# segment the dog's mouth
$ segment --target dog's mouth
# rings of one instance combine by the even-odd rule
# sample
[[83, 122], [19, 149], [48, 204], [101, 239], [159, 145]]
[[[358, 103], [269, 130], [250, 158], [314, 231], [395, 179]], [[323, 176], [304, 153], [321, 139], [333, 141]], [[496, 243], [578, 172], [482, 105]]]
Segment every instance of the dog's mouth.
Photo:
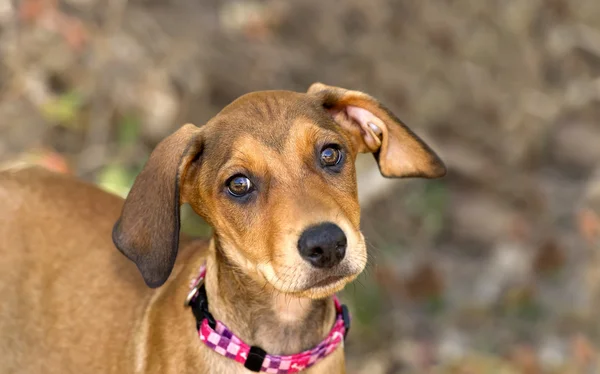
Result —
[[346, 260], [338, 265], [329, 269], [320, 269], [309, 266], [303, 262], [290, 266], [274, 267], [272, 263], [261, 263], [257, 267], [267, 283], [279, 292], [300, 297], [317, 298], [321, 298], [329, 296], [341, 290], [349, 283], [356, 279], [363, 269], [365, 264], [356, 260], [354, 261]]
[[329, 286], [334, 284], [340, 281], [345, 278], [345, 276], [339, 275], [334, 275], [326, 277], [312, 284], [309, 288], [320, 288]]

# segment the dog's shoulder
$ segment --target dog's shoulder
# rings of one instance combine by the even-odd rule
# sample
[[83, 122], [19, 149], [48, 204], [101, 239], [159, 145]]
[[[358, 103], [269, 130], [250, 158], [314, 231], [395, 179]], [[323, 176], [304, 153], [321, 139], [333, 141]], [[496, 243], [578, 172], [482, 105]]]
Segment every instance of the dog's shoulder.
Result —
[[27, 207], [31, 203], [28, 197], [30, 197], [32, 192], [37, 189], [41, 190], [46, 178], [46, 174], [50, 174], [50, 172], [40, 167], [27, 165], [20, 165], [14, 164], [0, 168], [0, 206], [4, 217], [9, 217], [9, 215], [15, 214]]
[[71, 190], [81, 184], [81, 181], [70, 175], [58, 173], [37, 165], [21, 164], [12, 165], [0, 167], [0, 189], [14, 194], [22, 194], [34, 191], [41, 193], [48, 191], [54, 187], [59, 186], [61, 191], [68, 192], [72, 192], [66, 190]]
[[15, 208], [77, 212], [78, 215], [89, 217], [107, 216], [112, 220], [117, 218], [124, 200], [120, 197], [105, 191], [94, 185], [71, 175], [62, 174], [37, 166], [24, 166], [26, 167], [0, 169], [0, 205], [11, 206]]

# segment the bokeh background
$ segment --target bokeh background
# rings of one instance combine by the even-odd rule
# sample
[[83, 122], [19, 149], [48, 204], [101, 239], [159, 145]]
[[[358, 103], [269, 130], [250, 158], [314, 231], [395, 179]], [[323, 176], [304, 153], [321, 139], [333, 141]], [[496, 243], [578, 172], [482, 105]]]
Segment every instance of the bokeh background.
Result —
[[[363, 227], [372, 257], [368, 270], [341, 295], [353, 311], [354, 323], [347, 346], [348, 372], [369, 374], [408, 373], [597, 373], [600, 341], [600, 4], [599, 0], [358, 0], [336, 1], [310, 0], [204, 0], [0, 0], [0, 163], [35, 163], [83, 178], [123, 197], [156, 143], [187, 121], [200, 125], [238, 96], [250, 91], [270, 89], [306, 90], [315, 81], [367, 92], [383, 102], [437, 150], [450, 169], [447, 178], [434, 181], [381, 179], [371, 156], [359, 159], [359, 188], [363, 211]], [[209, 229], [186, 209], [183, 229], [193, 234], [208, 235]]]

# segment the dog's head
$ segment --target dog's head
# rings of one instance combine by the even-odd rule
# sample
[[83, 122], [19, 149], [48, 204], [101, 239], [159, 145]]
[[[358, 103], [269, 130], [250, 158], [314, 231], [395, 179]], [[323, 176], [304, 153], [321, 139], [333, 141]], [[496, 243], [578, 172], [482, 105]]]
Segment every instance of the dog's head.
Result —
[[363, 93], [314, 83], [306, 94], [284, 91], [255, 92], [240, 97], [200, 128], [188, 124], [161, 142], [156, 148], [131, 189], [113, 233], [113, 239], [118, 249], [135, 262], [149, 287], [158, 287], [166, 281], [173, 267], [178, 248], [180, 204], [187, 203], [213, 227], [218, 249], [229, 261], [258, 282], [266, 282], [278, 291], [303, 297], [320, 298], [338, 291], [362, 271], [367, 261], [365, 242], [359, 228], [359, 210], [354, 162], [358, 153], [372, 152], [384, 177], [413, 177], [436, 178], [446, 174], [445, 166], [432, 150], [377, 100]]

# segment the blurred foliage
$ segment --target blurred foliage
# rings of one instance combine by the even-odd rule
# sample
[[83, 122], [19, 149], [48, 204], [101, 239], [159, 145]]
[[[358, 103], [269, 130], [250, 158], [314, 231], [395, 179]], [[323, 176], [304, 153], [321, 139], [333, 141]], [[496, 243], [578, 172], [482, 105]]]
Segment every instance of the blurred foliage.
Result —
[[193, 211], [189, 204], [184, 204], [181, 209], [181, 231], [186, 234], [195, 237], [202, 237], [206, 238], [210, 236], [212, 231], [211, 227], [198, 215]]
[[422, 229], [427, 237], [435, 238], [441, 233], [444, 227], [444, 221], [446, 217], [446, 212], [448, 205], [449, 194], [446, 186], [443, 181], [427, 181], [423, 186], [422, 190], [413, 192], [406, 197], [407, 205], [406, 203], [407, 213], [421, 218], [422, 222]]
[[137, 117], [132, 115], [128, 115], [121, 119], [118, 123], [117, 127], [118, 129], [117, 140], [120, 147], [127, 147], [133, 145], [140, 140], [140, 121]]
[[42, 105], [41, 110], [42, 115], [50, 122], [60, 124], [64, 126], [73, 127], [78, 126], [77, 119], [83, 103], [82, 97], [78, 93], [73, 91], [74, 92], [68, 92], [50, 100]]
[[372, 327], [377, 326], [381, 323], [380, 314], [384, 298], [381, 291], [367, 271], [359, 276], [355, 282], [351, 284], [342, 291], [341, 297], [348, 301], [351, 307], [354, 324], [352, 328], [362, 330], [361, 336], [368, 334], [376, 334], [377, 329]]
[[126, 197], [135, 179], [136, 174], [135, 174], [121, 165], [108, 165], [102, 169], [97, 178], [97, 182], [100, 187], [110, 192], [118, 195], [122, 197]]

